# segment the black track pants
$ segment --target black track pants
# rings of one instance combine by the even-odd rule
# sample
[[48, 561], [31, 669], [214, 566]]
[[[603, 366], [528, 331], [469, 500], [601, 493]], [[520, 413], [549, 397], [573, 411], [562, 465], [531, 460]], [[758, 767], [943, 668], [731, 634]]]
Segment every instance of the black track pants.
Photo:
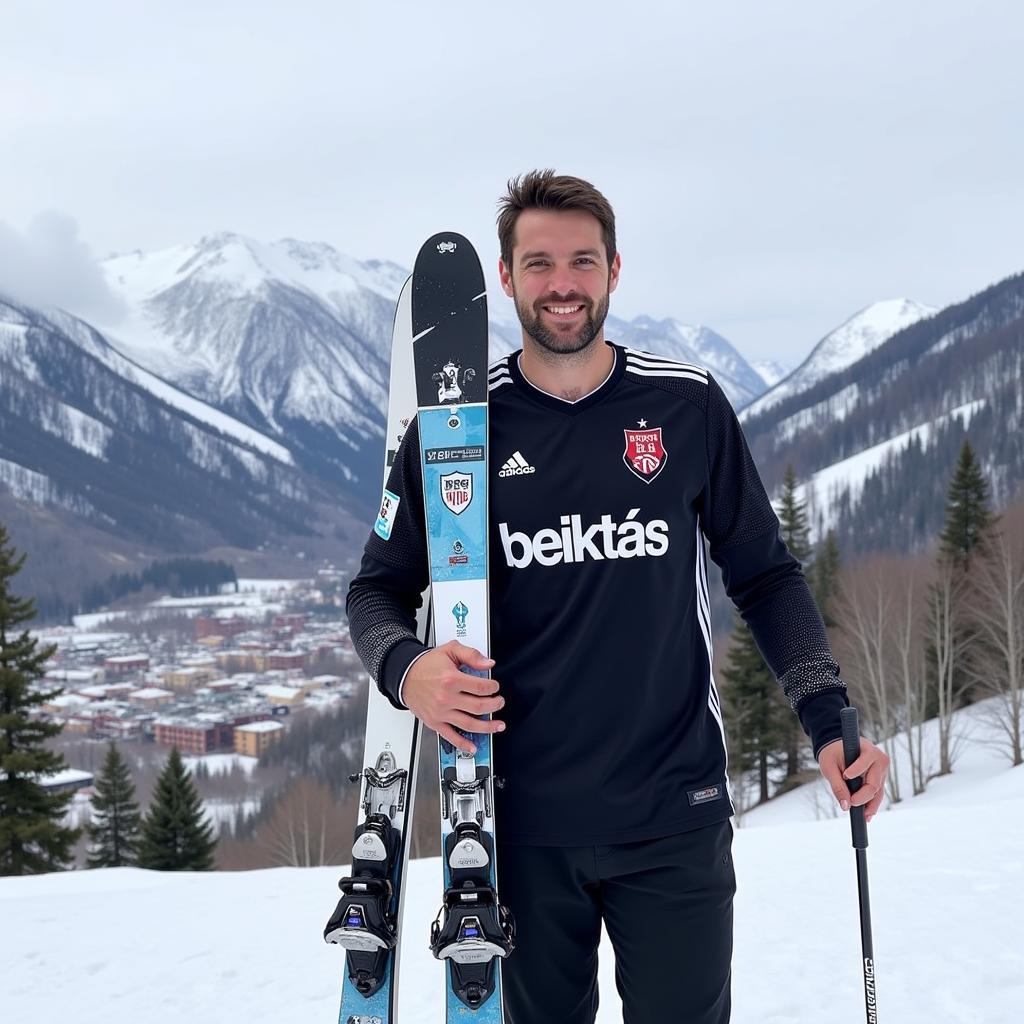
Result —
[[665, 838], [607, 846], [529, 847], [502, 845], [498, 836], [497, 866], [500, 896], [516, 918], [518, 947], [502, 964], [503, 993], [506, 1024], [593, 1024], [598, 1006], [597, 962], [603, 918], [615, 952], [617, 988], [623, 1002], [623, 1024], [728, 1024], [731, 1006], [730, 983], [735, 878], [731, 856], [732, 824], [727, 821]]

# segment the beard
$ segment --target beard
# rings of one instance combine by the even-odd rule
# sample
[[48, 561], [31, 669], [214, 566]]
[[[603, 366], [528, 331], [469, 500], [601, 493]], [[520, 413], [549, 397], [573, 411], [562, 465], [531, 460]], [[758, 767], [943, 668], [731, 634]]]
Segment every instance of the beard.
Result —
[[[536, 311], [523, 303], [515, 295], [515, 307], [523, 330], [539, 346], [547, 352], [557, 355], [572, 355], [584, 351], [600, 334], [609, 310], [609, 295], [607, 291], [596, 306], [576, 295], [554, 303], [549, 300], [536, 303]], [[584, 306], [585, 320], [573, 331], [552, 330], [541, 321], [541, 308], [543, 304], [556, 304], [569, 305], [580, 304]]]

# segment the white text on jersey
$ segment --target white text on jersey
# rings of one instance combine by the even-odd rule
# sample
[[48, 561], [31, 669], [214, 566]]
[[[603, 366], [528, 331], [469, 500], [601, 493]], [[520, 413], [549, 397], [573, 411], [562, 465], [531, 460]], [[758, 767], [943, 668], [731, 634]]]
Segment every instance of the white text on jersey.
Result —
[[547, 528], [539, 530], [532, 537], [522, 532], [510, 532], [507, 523], [499, 523], [499, 530], [507, 564], [514, 568], [525, 568], [535, 560], [542, 565], [548, 566], [562, 563], [582, 562], [588, 558], [598, 560], [664, 555], [669, 548], [668, 523], [661, 518], [645, 523], [635, 520], [641, 509], [635, 508], [629, 511], [622, 523], [616, 523], [609, 514], [603, 515], [600, 522], [584, 529], [581, 516], [577, 514], [560, 516], [560, 529]]

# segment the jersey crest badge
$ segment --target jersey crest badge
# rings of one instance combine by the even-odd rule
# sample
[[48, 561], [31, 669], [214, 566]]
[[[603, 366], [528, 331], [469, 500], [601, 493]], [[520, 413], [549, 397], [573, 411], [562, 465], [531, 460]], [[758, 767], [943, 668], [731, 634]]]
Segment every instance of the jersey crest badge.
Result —
[[623, 462], [632, 473], [645, 483], [649, 483], [657, 477], [667, 462], [668, 454], [662, 439], [662, 428], [639, 430], [624, 429], [625, 449], [623, 453]]
[[473, 477], [471, 473], [453, 472], [448, 474], [442, 474], [439, 478], [440, 493], [445, 506], [456, 515], [460, 515], [470, 505], [473, 495]]

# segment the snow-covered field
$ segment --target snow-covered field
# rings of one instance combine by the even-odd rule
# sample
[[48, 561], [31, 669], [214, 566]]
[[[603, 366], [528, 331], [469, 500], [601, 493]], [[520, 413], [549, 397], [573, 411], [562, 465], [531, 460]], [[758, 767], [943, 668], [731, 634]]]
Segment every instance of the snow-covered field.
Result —
[[[322, 927], [334, 905], [340, 868], [281, 869], [239, 873], [178, 874], [119, 869], [0, 879], [0, 968], [3, 1024], [49, 1024], [73, 1019], [77, 1024], [215, 1024], [228, 1019], [254, 1024], [333, 1024], [337, 1019], [343, 952], [322, 942]], [[964, 716], [965, 745], [953, 777], [934, 780], [926, 793], [880, 813], [870, 827], [869, 864], [880, 1020], [897, 1024], [1019, 1024], [1024, 1015], [1024, 767], [1010, 768], [992, 751], [987, 723], [975, 710]], [[854, 857], [846, 819], [814, 819], [821, 805], [805, 788], [746, 815], [734, 844], [737, 880], [733, 1024], [813, 1024], [864, 1021]], [[429, 923], [437, 910], [440, 870], [437, 859], [412, 862], [402, 971], [401, 1024], [435, 1024], [442, 1019], [442, 972], [425, 947]], [[610, 945], [601, 947], [599, 1024], [621, 1021]]]
[[[220, 594], [178, 598], [165, 596], [151, 602], [143, 608], [132, 611], [111, 610], [75, 615], [72, 620], [76, 630], [88, 633], [104, 623], [131, 617], [142, 619], [175, 610], [184, 617], [193, 617], [207, 609], [213, 609], [216, 617], [238, 617], [259, 618], [266, 614], [284, 612], [284, 604], [270, 599], [274, 595], [283, 596], [299, 587], [310, 583], [309, 579], [275, 579], [239, 578], [237, 593], [232, 584], [223, 584]], [[65, 638], [65, 645], [71, 643]]]
[[200, 762], [211, 775], [227, 774], [236, 766], [244, 770], [250, 777], [258, 764], [258, 758], [232, 753], [222, 753], [218, 754], [207, 754], [200, 756], [183, 756], [183, 764], [191, 772]]

